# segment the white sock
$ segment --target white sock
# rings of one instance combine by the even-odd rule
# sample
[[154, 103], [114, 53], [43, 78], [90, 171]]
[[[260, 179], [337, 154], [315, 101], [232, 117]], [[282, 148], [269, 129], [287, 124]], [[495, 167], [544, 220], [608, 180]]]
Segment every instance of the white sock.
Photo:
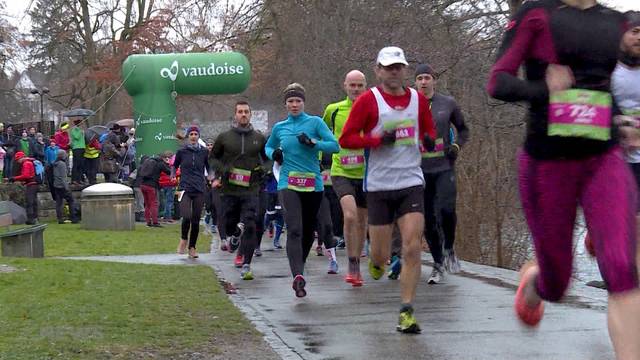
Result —
[[331, 260], [332, 260], [336, 261], [336, 257], [335, 248], [331, 248], [327, 250], [329, 251], [328, 252], [330, 256]]

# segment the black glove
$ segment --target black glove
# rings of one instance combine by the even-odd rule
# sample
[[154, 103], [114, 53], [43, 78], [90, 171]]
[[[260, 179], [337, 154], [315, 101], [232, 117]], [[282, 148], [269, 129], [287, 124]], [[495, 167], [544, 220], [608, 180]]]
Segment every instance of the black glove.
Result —
[[460, 149], [459, 145], [454, 143], [445, 148], [445, 154], [450, 160], [454, 161], [457, 159]]
[[427, 134], [425, 134], [423, 139], [423, 143], [425, 148], [428, 152], [431, 152], [435, 150], [435, 141]]
[[396, 131], [394, 130], [390, 130], [392, 131], [386, 131], [383, 133], [382, 140], [382, 145], [392, 145], [395, 143], [396, 139]]
[[315, 142], [310, 138], [305, 134], [307, 133], [302, 133], [297, 136], [299, 142], [304, 145], [311, 147], [313, 147], [315, 146]]
[[282, 165], [283, 159], [283, 155], [282, 150], [278, 148], [277, 150], [276, 148], [272, 154], [272, 159], [277, 163], [280, 165]]

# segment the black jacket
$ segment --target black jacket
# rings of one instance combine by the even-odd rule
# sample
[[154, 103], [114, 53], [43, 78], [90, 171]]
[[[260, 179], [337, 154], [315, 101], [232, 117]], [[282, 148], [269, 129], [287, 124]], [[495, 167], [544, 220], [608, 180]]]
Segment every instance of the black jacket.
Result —
[[159, 182], [160, 174], [163, 172], [167, 174], [171, 174], [171, 169], [168, 164], [164, 162], [161, 158], [156, 157], [152, 157], [145, 160], [146, 161], [154, 161], [154, 167], [151, 176], [146, 176], [142, 178], [141, 184], [144, 185], [150, 186], [155, 188], [159, 188]]
[[204, 193], [206, 187], [205, 170], [208, 170], [208, 153], [207, 149], [196, 144], [195, 146], [187, 145], [177, 151], [174, 162], [174, 168], [176, 169], [181, 168], [181, 173], [179, 186], [181, 190], [194, 193]]

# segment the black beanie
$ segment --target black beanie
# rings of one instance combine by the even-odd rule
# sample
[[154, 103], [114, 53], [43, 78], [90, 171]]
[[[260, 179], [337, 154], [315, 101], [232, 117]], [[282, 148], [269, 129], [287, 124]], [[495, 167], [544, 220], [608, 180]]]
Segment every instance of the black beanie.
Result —
[[629, 12], [625, 13], [628, 23], [629, 29], [640, 26], [640, 12], [636, 11], [627, 11]]
[[422, 74], [426, 74], [435, 75], [431, 66], [427, 64], [419, 64], [416, 68], [414, 78]]

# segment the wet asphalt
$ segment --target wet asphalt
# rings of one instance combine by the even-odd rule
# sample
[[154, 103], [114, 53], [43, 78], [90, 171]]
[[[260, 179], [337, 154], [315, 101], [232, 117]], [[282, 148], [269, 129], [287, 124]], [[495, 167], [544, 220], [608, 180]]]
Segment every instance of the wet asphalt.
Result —
[[346, 263], [345, 250], [338, 250], [340, 274], [327, 275], [327, 256], [316, 256], [313, 250], [307, 262], [305, 277], [307, 281], [307, 297], [300, 299], [294, 296], [285, 250], [273, 250], [266, 237], [262, 257], [254, 258], [252, 267], [255, 277], [252, 281], [241, 281], [239, 271], [233, 265], [233, 255], [216, 250], [202, 255], [196, 260], [189, 260], [183, 255], [112, 256], [85, 258], [95, 260], [175, 265], [211, 265], [227, 289], [235, 289], [229, 296], [265, 336], [266, 340], [283, 359], [526, 359], [599, 360], [614, 359], [606, 324], [606, 292], [579, 284], [574, 285], [564, 304], [547, 304], [544, 320], [537, 329], [526, 328], [517, 321], [512, 307], [517, 281], [517, 272], [462, 262], [463, 273], [447, 276], [440, 285], [428, 285], [425, 281], [431, 270], [427, 253], [414, 307], [416, 316], [423, 330], [419, 335], [398, 334], [395, 329], [399, 308], [399, 282], [385, 278], [375, 281], [366, 272], [366, 258], [362, 265], [365, 285], [358, 289], [344, 282]]

